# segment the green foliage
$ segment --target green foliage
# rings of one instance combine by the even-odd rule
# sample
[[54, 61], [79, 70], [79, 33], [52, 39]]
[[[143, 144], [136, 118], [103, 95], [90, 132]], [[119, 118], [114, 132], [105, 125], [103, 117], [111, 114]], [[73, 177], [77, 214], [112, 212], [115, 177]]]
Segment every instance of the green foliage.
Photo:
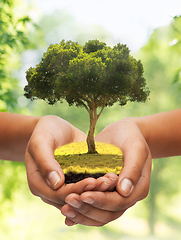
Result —
[[[96, 153], [94, 138], [94, 133], [97, 120], [105, 107], [111, 106], [118, 101], [121, 106], [125, 105], [129, 101], [145, 102], [149, 94], [149, 90], [146, 86], [146, 82], [143, 76], [143, 68], [141, 63], [129, 55], [130, 51], [125, 45], [118, 44], [112, 48], [106, 46], [106, 44], [97, 40], [89, 40], [83, 47], [75, 42], [62, 40], [60, 44], [50, 45], [39, 64], [34, 68], [31, 67], [26, 73], [26, 77], [28, 84], [24, 89], [26, 97], [32, 100], [37, 99], [43, 99], [52, 105], [59, 101], [66, 100], [70, 106], [74, 105], [78, 107], [83, 107], [88, 111], [90, 118], [90, 125], [89, 132], [87, 137], [88, 153]], [[98, 114], [98, 109], [100, 109]]]
[[24, 180], [24, 173], [25, 167], [23, 163], [18, 162], [4, 161], [0, 160], [0, 176], [4, 176], [3, 177], [1, 180], [0, 193], [1, 191], [0, 201], [2, 202], [7, 199], [10, 200], [12, 200], [13, 195], [14, 191], [20, 188], [20, 183], [22, 182], [23, 184]]
[[25, 165], [23, 163], [17, 162], [8, 161], [0, 160], [0, 203], [1, 201], [0, 217], [1, 219], [5, 218], [9, 211], [12, 212], [13, 207], [12, 202], [14, 200], [15, 194], [19, 191], [24, 187], [27, 186], [26, 177]]
[[[147, 44], [139, 51], [139, 56], [142, 60], [144, 65], [146, 79], [151, 91], [150, 101], [146, 105], [146, 109], [142, 109], [144, 115], [177, 109], [180, 108], [180, 93], [178, 90], [178, 83], [174, 85], [172, 84], [175, 71], [180, 68], [180, 60], [181, 60], [179, 35], [173, 27], [176, 19], [173, 19], [172, 23], [168, 26], [155, 29]], [[180, 190], [180, 186], [179, 182], [181, 162], [179, 157], [175, 157], [173, 158], [161, 159], [153, 160], [153, 167], [149, 195], [144, 202], [148, 212], [148, 219], [151, 233], [155, 233], [155, 226], [158, 221], [166, 221], [169, 215], [172, 216], [175, 221], [181, 220], [169, 210], [171, 206], [170, 202]]]
[[[16, 70], [21, 66], [20, 59], [20, 55], [23, 50], [34, 47], [29, 37], [29, 34], [33, 26], [34, 30], [34, 25], [28, 16], [26, 16], [22, 9], [21, 14], [16, 13], [16, 8], [23, 5], [23, 2], [21, 0], [17, 1], [11, 0], [0, 0], [0, 66], [0, 111], [9, 111], [14, 112], [20, 110], [18, 107], [17, 100], [20, 95], [20, 88], [18, 85], [18, 80], [15, 75], [16, 75]], [[9, 161], [2, 161], [1, 159], [0, 164], [0, 199], [1, 205], [8, 202], [11, 206], [10, 200], [11, 201], [14, 193], [20, 188], [20, 183], [25, 182], [25, 176], [22, 177], [22, 173], [25, 169], [23, 163], [17, 163]], [[0, 215], [3, 214], [3, 206], [0, 211]]]
[[30, 19], [28, 16], [24, 16], [17, 17], [14, 10], [15, 6], [17, 6], [17, 1], [16, 3], [12, 0], [4, 1], [0, 0], [0, 43], [1, 41], [0, 48], [0, 80], [1, 78], [0, 85], [0, 111], [6, 111], [8, 107], [11, 111], [15, 107], [16, 103], [16, 94], [18, 90], [18, 85], [17, 78], [13, 77], [12, 70], [19, 67], [20, 63], [19, 60], [19, 56], [20, 52], [26, 48], [31, 46], [28, 34], [30, 28], [28, 27], [33, 25]]
[[[147, 44], [137, 54], [135, 58], [142, 59], [145, 71], [144, 75], [151, 90], [150, 100], [145, 104], [127, 104], [125, 108], [121, 111], [119, 106], [115, 104], [112, 108], [111, 115], [109, 109], [105, 109], [103, 113], [103, 117], [98, 121], [99, 131], [108, 124], [121, 118], [125, 117], [146, 115], [164, 111], [168, 111], [180, 107], [180, 92], [178, 91], [179, 81], [172, 85], [172, 79], [176, 70], [179, 72], [181, 59], [179, 34], [175, 35], [176, 33], [172, 26], [156, 29], [153, 33]], [[151, 182], [151, 191], [149, 196], [144, 203], [146, 204], [148, 215], [153, 217], [154, 225], [157, 221], [161, 221], [165, 223], [165, 219], [159, 217], [162, 214], [169, 214], [180, 221], [178, 212], [180, 195], [176, 197], [173, 205], [173, 200], [177, 191], [180, 191], [180, 167], [181, 162], [179, 157], [169, 159], [155, 160]], [[31, 209], [35, 209], [35, 211], [28, 212], [26, 199], [23, 201], [26, 206], [22, 207], [22, 198], [19, 202], [20, 205], [19, 210], [14, 202], [9, 204], [13, 205], [18, 213], [16, 221], [20, 220], [19, 226], [10, 224], [5, 218], [2, 218], [7, 225], [7, 233], [6, 238], [11, 234], [12, 238], [19, 234], [19, 239], [23, 233], [32, 235], [32, 229], [35, 229], [34, 233], [35, 239], [37, 236], [37, 232], [43, 234], [45, 231], [45, 224], [41, 226], [30, 222], [28, 220], [25, 227], [24, 220], [27, 214], [31, 216], [33, 220], [38, 211], [42, 207], [42, 213], [36, 216], [42, 223], [45, 219], [50, 232], [51, 224], [53, 225], [51, 232], [42, 236], [49, 237], [52, 233], [56, 234], [56, 230], [60, 227], [59, 225], [55, 226], [57, 222], [60, 223], [59, 215], [53, 223], [46, 219], [54, 219], [57, 213], [52, 210], [44, 209], [42, 203], [35, 202]], [[45, 104], [43, 100], [33, 106], [37, 110], [33, 114], [43, 115], [50, 114], [54, 114], [64, 118], [69, 121], [74, 125], [81, 129], [82, 125], [88, 120], [81, 108], [71, 107], [71, 110], [65, 102], [60, 107], [58, 104], [52, 107]], [[14, 190], [18, 190], [25, 178], [25, 171], [22, 179], [18, 174], [21, 170], [16, 171], [14, 163], [11, 168], [11, 162], [0, 161], [5, 165], [1, 165], [1, 193], [5, 193], [8, 199], [13, 199]], [[46, 32], [46, 37], [51, 43], [54, 35], [60, 39], [64, 37], [70, 20], [66, 18], [64, 23], [61, 22], [62, 13], [58, 13], [53, 15], [58, 23], [50, 23], [50, 16], [43, 19], [42, 23]], [[74, 238], [75, 233], [82, 235], [82, 228], [87, 234], [87, 230], [95, 231], [94, 227], [89, 229], [78, 224], [76, 231], [73, 227], [71, 238]], [[143, 201], [137, 211], [135, 223], [139, 224], [137, 219], [140, 215], [144, 216], [144, 210]], [[175, 238], [175, 229], [165, 224], [165, 229], [170, 231], [170, 239]], [[65, 233], [65, 237], [69, 238], [70, 232], [63, 226], [61, 226], [61, 231], [58, 232], [62, 238], [63, 230]], [[92, 31], [89, 38], [85, 37], [85, 31], [82, 31], [82, 36], [84, 40], [80, 37], [79, 42], [92, 38]], [[100, 229], [97, 238], [100, 238], [100, 232], [111, 226], [116, 226], [116, 221], [112, 225], [108, 225]], [[80, 29], [78, 29], [71, 23], [72, 28], [68, 32], [72, 34], [73, 30], [80, 33]], [[157, 225], [157, 233], [162, 234], [163, 232], [162, 225]], [[177, 39], [177, 43], [173, 45], [168, 45], [175, 39]], [[136, 210], [139, 204], [131, 209], [130, 212]], [[24, 212], [23, 218], [19, 214], [20, 211]], [[178, 203], [177, 210], [174, 209], [175, 203]], [[6, 193], [4, 192], [5, 188], [2, 189], [3, 186], [8, 189]], [[4, 207], [1, 200], [1, 208], [3, 211]], [[117, 222], [118, 229], [122, 222]], [[57, 29], [57, 25], [61, 23], [63, 24]], [[173, 19], [179, 21], [179, 16]], [[21, 195], [25, 196], [24, 190]], [[47, 211], [47, 218], [44, 217]], [[9, 84], [9, 79], [5, 84]], [[16, 195], [20, 195], [19, 190]], [[89, 235], [94, 234], [90, 231]], [[38, 217], [43, 216], [41, 220]], [[68, 39], [73, 37], [70, 35]], [[16, 181], [18, 175], [19, 180]], [[30, 194], [27, 198], [31, 198]], [[61, 222], [64, 222], [62, 217]], [[143, 223], [143, 228], [146, 226]], [[8, 2], [4, 0], [4, 3]], [[53, 28], [53, 34], [51, 31]], [[118, 238], [120, 238], [120, 232]], [[11, 61], [11, 66], [13, 65]]]
[[88, 53], [96, 52], [100, 50], [101, 50], [106, 47], [106, 44], [103, 42], [99, 42], [99, 40], [95, 40], [93, 41], [88, 41], [83, 48], [83, 50], [84, 52], [90, 54]]
[[[181, 16], [175, 16], [172, 22], [171, 27], [173, 40], [172, 45], [173, 43], [173, 51], [175, 51], [179, 53], [180, 55], [181, 53], [181, 49], [180, 51], [181, 43]], [[178, 85], [179, 90], [181, 90], [181, 67], [180, 67], [176, 69], [174, 78], [173, 83]]]
[[129, 101], [145, 101], [150, 91], [146, 87], [146, 83], [143, 77], [143, 68], [141, 63], [129, 55], [129, 49], [124, 45], [119, 44], [113, 48], [109, 47], [104, 43], [94, 40], [88, 42], [83, 47], [77, 43], [71, 41], [65, 42], [64, 40], [59, 43], [61, 44], [50, 45], [39, 64], [34, 68], [29, 69], [26, 76], [28, 84], [25, 88], [25, 96], [33, 100], [38, 98], [46, 101], [50, 104], [53, 104], [64, 99], [71, 105], [82, 106], [89, 110], [100, 107], [111, 106], [116, 102], [120, 102], [120, 105], [125, 105]]

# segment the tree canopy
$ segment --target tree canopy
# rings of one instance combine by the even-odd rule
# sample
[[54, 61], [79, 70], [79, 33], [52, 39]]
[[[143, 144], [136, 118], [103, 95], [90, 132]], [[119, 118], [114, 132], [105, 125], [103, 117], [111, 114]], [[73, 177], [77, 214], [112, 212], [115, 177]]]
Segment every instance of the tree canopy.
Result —
[[118, 44], [112, 48], [105, 45], [107, 44], [95, 40], [87, 42], [83, 47], [77, 43], [71, 41], [65, 42], [64, 40], [59, 43], [61, 44], [50, 45], [39, 64], [34, 68], [31, 67], [27, 72], [26, 79], [27, 77], [28, 84], [25, 88], [25, 96], [33, 100], [38, 98], [46, 101], [50, 104], [53, 104], [64, 99], [71, 105], [82, 106], [91, 109], [93, 102], [97, 107], [110, 106], [117, 102], [124, 106], [128, 101], [145, 101], [149, 93], [149, 91], [146, 86], [146, 82], [143, 76], [143, 67], [140, 61], [138, 61], [129, 55], [130, 51], [125, 45]]
[[[23, 3], [21, 0], [17, 1], [11, 0], [0, 0], [0, 111], [7, 111], [16, 112], [21, 110], [17, 103], [17, 98], [22, 95], [19, 95], [20, 88], [18, 85], [18, 80], [15, 75], [16, 75], [16, 71], [20, 66], [20, 55], [22, 51], [28, 48], [32, 47], [32, 43], [29, 37], [30, 30], [34, 25], [31, 20], [23, 10]], [[24, 172], [24, 166], [20, 163], [8, 161], [0, 161], [0, 177], [1, 175], [0, 184], [0, 201], [3, 206], [0, 212], [1, 219], [3, 219], [7, 209], [5, 206], [11, 205], [13, 204], [9, 201], [13, 199], [14, 193], [19, 187], [20, 182], [22, 183], [25, 175]], [[21, 14], [17, 14], [16, 9], [20, 6]], [[4, 206], [3, 203], [7, 200], [8, 200]]]
[[32, 46], [29, 36], [30, 29], [28, 25], [32, 27], [33, 23], [29, 17], [23, 13], [20, 17], [15, 14], [15, 7], [17, 7], [17, 0], [16, 2], [16, 6], [13, 0], [0, 0], [0, 59], [0, 80], [1, 78], [0, 85], [0, 111], [6, 111], [7, 107], [11, 106], [12, 110], [16, 104], [16, 96], [14, 96], [15, 91], [18, 87], [17, 79], [11, 74], [12, 70], [19, 67], [19, 55], [23, 50]]
[[119, 43], [113, 47], [108, 47], [105, 43], [98, 40], [90, 40], [83, 46], [75, 42], [62, 40], [59, 44], [50, 45], [48, 49], [44, 54], [42, 59], [36, 67], [31, 67], [26, 73], [26, 77], [28, 84], [25, 88], [25, 96], [33, 100], [36, 99], [42, 99], [52, 105], [59, 101], [66, 100], [70, 106], [74, 105], [78, 107], [85, 107], [90, 116], [90, 127], [89, 132], [91, 136], [90, 138], [88, 133], [88, 140], [92, 138], [93, 149], [95, 148], [94, 144], [93, 135], [95, 129], [95, 125], [100, 115], [105, 107], [111, 106], [118, 101], [121, 106], [124, 105], [129, 101], [145, 102], [149, 94], [149, 91], [146, 85], [146, 81], [143, 76], [143, 67], [140, 60], [138, 61], [130, 55], [130, 51], [127, 46]]

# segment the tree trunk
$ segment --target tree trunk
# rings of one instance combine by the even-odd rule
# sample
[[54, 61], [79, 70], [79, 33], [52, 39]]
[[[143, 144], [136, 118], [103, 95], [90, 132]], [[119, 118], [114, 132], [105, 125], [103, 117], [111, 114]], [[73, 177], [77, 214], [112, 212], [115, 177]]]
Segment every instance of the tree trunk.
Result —
[[87, 136], [87, 140], [85, 141], [87, 141], [88, 149], [88, 153], [92, 154], [97, 153], [95, 146], [94, 136], [96, 121], [97, 123], [97, 116], [96, 112], [91, 111], [89, 112], [90, 118], [90, 126], [89, 131]]

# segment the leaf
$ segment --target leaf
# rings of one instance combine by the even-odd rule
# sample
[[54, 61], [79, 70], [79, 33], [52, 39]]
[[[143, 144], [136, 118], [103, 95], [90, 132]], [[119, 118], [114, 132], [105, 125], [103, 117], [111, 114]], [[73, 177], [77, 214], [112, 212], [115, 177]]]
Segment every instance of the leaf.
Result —
[[22, 22], [24, 26], [27, 22], [28, 23], [32, 21], [30, 17], [28, 16], [26, 16], [18, 20], [18, 22]]

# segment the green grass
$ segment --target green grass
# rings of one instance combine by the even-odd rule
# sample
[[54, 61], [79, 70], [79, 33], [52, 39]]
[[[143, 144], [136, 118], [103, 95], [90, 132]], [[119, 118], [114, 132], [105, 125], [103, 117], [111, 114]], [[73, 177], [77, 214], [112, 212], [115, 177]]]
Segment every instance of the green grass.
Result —
[[66, 145], [65, 145], [55, 151], [55, 157], [61, 166], [65, 174], [66, 173], [70, 172], [83, 173], [104, 173], [113, 172], [117, 174], [121, 171], [122, 166], [123, 162], [123, 157], [122, 153], [120, 149], [110, 144], [96, 142], [96, 149], [98, 153], [94, 154], [88, 154], [87, 151], [87, 147], [86, 142], [79, 142]]

